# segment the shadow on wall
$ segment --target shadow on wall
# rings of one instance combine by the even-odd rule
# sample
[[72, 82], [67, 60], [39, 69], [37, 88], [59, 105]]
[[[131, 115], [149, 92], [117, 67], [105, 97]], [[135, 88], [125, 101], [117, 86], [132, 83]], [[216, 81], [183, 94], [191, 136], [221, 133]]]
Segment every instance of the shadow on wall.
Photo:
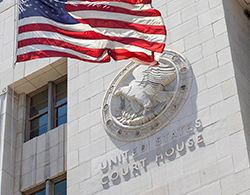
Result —
[[4, 125], [3, 120], [4, 120], [3, 117], [4, 115], [3, 114], [7, 111], [5, 110], [7, 105], [6, 106], [7, 93], [5, 93], [7, 91], [3, 91], [4, 93], [2, 94], [0, 94], [0, 132], [4, 131], [1, 129], [3, 126], [1, 125]]
[[[249, 65], [250, 57], [249, 53], [250, 49], [250, 40], [249, 31], [250, 25], [249, 20], [249, 16], [248, 14], [250, 9], [250, 5], [245, 2], [247, 1], [223, 0], [223, 4], [225, 15], [226, 22], [229, 38], [230, 50], [232, 57], [233, 65], [235, 74], [236, 82], [238, 97], [239, 97], [241, 114], [245, 132], [248, 138], [250, 135], [250, 128], [249, 117], [250, 113], [249, 110], [250, 100], [249, 96], [250, 90], [249, 91], [250, 82], [250, 78], [249, 74], [250, 72]], [[246, 141], [248, 149], [250, 148], [250, 141]]]

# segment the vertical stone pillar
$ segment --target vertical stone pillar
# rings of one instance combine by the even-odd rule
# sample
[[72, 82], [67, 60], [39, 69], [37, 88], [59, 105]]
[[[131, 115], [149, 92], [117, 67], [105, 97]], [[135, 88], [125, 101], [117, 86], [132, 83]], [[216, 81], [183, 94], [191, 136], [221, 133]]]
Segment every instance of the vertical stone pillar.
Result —
[[46, 193], [44, 194], [48, 195], [52, 195], [52, 182], [49, 180], [47, 180], [46, 183]]
[[53, 108], [53, 96], [54, 98], [53, 91], [53, 83], [51, 80], [48, 84], [48, 130], [49, 132], [52, 128], [53, 130], [53, 113], [54, 115]]

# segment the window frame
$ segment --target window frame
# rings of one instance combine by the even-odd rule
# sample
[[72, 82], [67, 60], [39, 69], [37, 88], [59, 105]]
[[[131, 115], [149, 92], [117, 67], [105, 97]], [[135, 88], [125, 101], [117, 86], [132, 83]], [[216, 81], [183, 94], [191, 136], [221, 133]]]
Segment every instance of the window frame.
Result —
[[[54, 190], [55, 190], [55, 186], [56, 184], [66, 180], [67, 182], [67, 176], [65, 175], [62, 176], [52, 180], [51, 179], [52, 183], [52, 190], [51, 194], [54, 195], [55, 195]], [[67, 185], [66, 187], [66, 193], [67, 191]]]
[[[46, 187], [49, 187], [47, 186], [46, 186], [46, 182], [49, 181], [51, 182], [51, 184], [49, 188], [51, 189], [47, 191], [51, 192], [50, 193], [50, 195], [55, 195], [54, 191], [55, 187], [56, 184], [66, 180], [67, 182], [67, 173], [63, 173], [62, 175], [57, 177], [53, 179], [49, 179], [45, 181], [41, 184], [34, 187], [24, 192], [21, 193], [24, 195], [31, 195], [32, 193], [36, 193], [40, 191], [41, 190], [45, 190], [45, 194], [46, 192]], [[66, 195], [67, 193], [67, 185], [66, 187]]]
[[[67, 97], [66, 101], [63, 102], [57, 105], [56, 104], [56, 95], [61, 94], [61, 93], [56, 94], [56, 86], [61, 83], [65, 81], [65, 79], [67, 83], [67, 75], [66, 75], [52, 82], [52, 86], [51, 89], [53, 90], [51, 95], [49, 95], [49, 82], [44, 86], [37, 90], [27, 95], [27, 112], [26, 116], [27, 116], [26, 120], [27, 124], [26, 126], [25, 141], [28, 141], [36, 137], [40, 136], [40, 135], [30, 138], [31, 132], [36, 130], [40, 128], [41, 127], [45, 126], [45, 124], [41, 126], [36, 128], [31, 131], [31, 121], [42, 116], [46, 114], [48, 114], [47, 124], [47, 132], [57, 127], [56, 122], [58, 118], [56, 117], [56, 113], [58, 108], [68, 103], [68, 97]], [[48, 101], [47, 108], [48, 106], [47, 110], [32, 117], [31, 116], [31, 108], [35, 105], [31, 106], [31, 98], [38, 94], [44, 92], [42, 91], [48, 90], [48, 96], [47, 103]], [[50, 109], [49, 107], [49, 101], [53, 100], [52, 105]], [[49, 122], [49, 120], [51, 120], [53, 124], [52, 123], [51, 127], [48, 126]], [[66, 96], [69, 96], [68, 95], [68, 89], [66, 87]], [[59, 118], [60, 118], [66, 115], [67, 115], [67, 113], [60, 117]], [[50, 112], [51, 115], [49, 115]]]
[[[47, 85], [45, 86], [44, 86], [40, 89], [39, 89], [36, 91], [28, 95], [28, 103], [27, 110], [28, 108], [27, 113], [27, 132], [26, 139], [27, 141], [30, 140], [31, 126], [31, 121], [35, 119], [40, 117], [41, 116], [46, 114], [47, 112], [48, 114], [48, 108], [47, 111], [45, 111], [32, 117], [30, 117], [31, 102], [31, 98], [40, 93], [48, 89], [48, 85]], [[37, 129], [36, 127], [35, 131]], [[48, 125], [48, 120], [47, 123]]]
[[32, 193], [36, 193], [40, 191], [41, 190], [45, 190], [45, 194], [46, 192], [46, 184], [44, 184], [46, 183], [42, 184], [31, 189], [23, 193], [23, 195], [31, 195]]
[[[56, 86], [60, 83], [64, 82], [66, 80], [67, 83], [67, 77], [63, 77], [65, 78], [62, 78], [54, 82], [53, 83], [53, 128], [54, 128], [58, 127], [56, 126], [56, 122], [58, 118], [57, 119], [57, 115], [56, 113], [58, 108], [66, 104], [67, 104], [68, 99], [65, 99], [67, 100], [57, 105], [56, 104], [56, 99], [57, 95], [62, 93], [63, 92], [56, 94]], [[66, 114], [60, 117], [59, 118], [63, 117], [64, 116], [68, 114]], [[67, 87], [66, 89], [66, 96], [67, 94]]]

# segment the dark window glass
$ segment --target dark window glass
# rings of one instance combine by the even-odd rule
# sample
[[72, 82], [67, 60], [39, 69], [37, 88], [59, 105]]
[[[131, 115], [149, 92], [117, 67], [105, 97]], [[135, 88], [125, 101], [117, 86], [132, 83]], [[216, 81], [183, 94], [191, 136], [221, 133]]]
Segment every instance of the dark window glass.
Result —
[[65, 104], [63, 105], [59, 107], [58, 106], [57, 113], [57, 118], [59, 118], [67, 114], [67, 104]]
[[58, 119], [57, 120], [57, 124], [55, 125], [60, 126], [62, 124], [67, 123], [67, 115], [66, 115]]
[[28, 135], [28, 139], [31, 139], [42, 134], [47, 132], [48, 114], [48, 89], [45, 89], [34, 95], [31, 95], [29, 101], [29, 116], [28, 123], [29, 121]]
[[40, 114], [48, 110], [48, 90], [46, 90], [42, 92], [31, 97], [30, 100], [30, 118], [31, 118], [36, 115]]
[[43, 115], [34, 119], [30, 122], [30, 139], [31, 139], [42, 134], [47, 132], [47, 125], [48, 119], [48, 115], [47, 113]]
[[36, 129], [30, 132], [30, 139], [31, 139], [42, 134], [47, 132], [47, 125], [46, 125], [42, 127], [41, 127], [38, 129]]
[[56, 99], [55, 106], [55, 110], [56, 116], [55, 125], [56, 127], [61, 125], [62, 124], [67, 123], [67, 80], [64, 80], [56, 85], [55, 96], [55, 101]]
[[64, 181], [62, 181], [58, 183], [55, 184], [54, 189], [54, 194], [57, 195], [65, 195], [68, 193], [66, 191], [67, 183], [65, 179]]
[[41, 116], [36, 118], [37, 119], [32, 120], [31, 123], [31, 128], [30, 128], [31, 130], [36, 129], [47, 124], [48, 120], [48, 114], [45, 114]]
[[64, 80], [64, 81], [56, 85], [56, 105], [62, 104], [63, 103], [67, 101], [67, 80]]
[[31, 106], [33, 106], [37, 104], [38, 104], [46, 99], [48, 99], [48, 89], [45, 90], [31, 97]]
[[41, 190], [41, 191], [30, 194], [31, 195], [45, 195], [45, 189]]
[[62, 105], [63, 106], [57, 108], [57, 114], [56, 119], [57, 117], [56, 122], [56, 126], [60, 126], [62, 124], [67, 123], [67, 104], [66, 104]]

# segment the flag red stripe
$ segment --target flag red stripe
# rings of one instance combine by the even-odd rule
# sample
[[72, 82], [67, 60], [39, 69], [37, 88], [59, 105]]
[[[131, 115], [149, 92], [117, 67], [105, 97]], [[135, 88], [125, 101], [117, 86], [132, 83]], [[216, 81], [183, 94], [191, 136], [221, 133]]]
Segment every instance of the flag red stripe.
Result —
[[[78, 21], [85, 24], [87, 23], [88, 24], [92, 27], [108, 28], [127, 29], [135, 30], [136, 31], [147, 34], [157, 34], [166, 35], [166, 31], [165, 26], [157, 26], [147, 25], [143, 25], [132, 23], [125, 22], [121, 21], [110, 20], [102, 19], [89, 19], [81, 20], [79, 19]], [[57, 33], [59, 31], [66, 31], [66, 30], [58, 28], [58, 27], [52, 25], [46, 24], [41, 24], [37, 23], [35, 24], [30, 24], [29, 23], [30, 27], [28, 25], [20, 26], [19, 29], [19, 34], [25, 32], [31, 31], [32, 29], [36, 30], [42, 30], [47, 31], [46, 28], [50, 29], [48, 30], [54, 32], [53, 29], [57, 29]], [[78, 32], [72, 31], [73, 34], [78, 33], [82, 34], [84, 32]]]
[[20, 48], [31, 45], [51, 45], [60, 47], [73, 50], [83, 54], [90, 55], [88, 56], [99, 58], [103, 55], [103, 53], [106, 49], [107, 48], [98, 49], [90, 48], [86, 48], [78, 46], [62, 41], [53, 39], [43, 38], [33, 38], [24, 40], [18, 42], [18, 48]]
[[19, 34], [26, 33], [26, 32], [39, 31], [56, 32], [69, 37], [81, 39], [105, 39], [107, 38], [103, 35], [94, 31], [86, 31], [80, 32], [74, 31], [70, 31], [63, 29], [57, 27], [49, 24], [27, 24], [29, 25], [20, 26], [19, 29]]
[[57, 32], [64, 35], [74, 38], [83, 39], [106, 39], [112, 41], [114, 41], [125, 44], [130, 45], [138, 46], [149, 50], [161, 53], [163, 50], [165, 46], [165, 44], [161, 43], [150, 42], [148, 41], [136, 38], [123, 37], [119, 37], [105, 36], [100, 34], [93, 31], [81, 32], [75, 32], [69, 31], [55, 27], [52, 26], [47, 24], [29, 24], [31, 25], [27, 25], [19, 27], [19, 34], [23, 33], [24, 32], [39, 31], [41, 30], [51, 32]]
[[115, 49], [113, 50], [109, 50], [109, 55], [108, 55], [100, 61], [85, 59], [83, 59], [75, 55], [69, 53], [63, 52], [46, 50], [40, 51], [31, 52], [17, 56], [17, 62], [21, 62], [31, 60], [40, 58], [55, 57], [68, 57], [86, 61], [88, 62], [101, 63], [110, 62], [110, 56], [115, 60], [121, 60], [130, 59], [135, 57], [142, 61], [147, 62], [149, 64], [154, 61], [153, 53], [152, 51], [152, 56], [149, 56], [144, 53], [140, 52], [131, 52], [124, 49]]
[[129, 29], [148, 34], [159, 34], [166, 35], [166, 31], [165, 26], [144, 25], [133, 23], [131, 23], [122, 21], [103, 19], [86, 19], [82, 20], [80, 19], [76, 19], [80, 22], [89, 24], [92, 27], [112, 28], [125, 29]]
[[89, 62], [100, 63], [110, 62], [110, 56], [107, 55], [105, 58], [100, 61], [91, 60], [87, 59], [83, 59], [75, 55], [64, 52], [54, 51], [45, 50], [41, 51], [31, 52], [25, 54], [19, 55], [17, 57], [17, 62], [27, 61], [29, 60], [41, 58], [54, 57], [68, 57], [77, 59], [82, 60]]
[[[79, 0], [77, 1], [88, 2], [103, 2], [101, 1], [106, 2], [111, 2], [109, 1], [116, 2], [126, 3], [133, 4], [151, 4], [151, 0]], [[67, 0], [70, 1], [76, 1], [74, 0]]]
[[119, 13], [138, 16], [150, 17], [161, 16], [160, 12], [159, 11], [154, 9], [150, 9], [139, 11], [129, 10], [124, 8], [112, 6], [107, 5], [95, 4], [79, 4], [76, 3], [72, 4], [65, 4], [65, 8], [68, 12], [81, 11], [89, 10], [94, 11], [102, 11], [106, 12]]
[[109, 52], [109, 55], [115, 60], [120, 60], [132, 58], [134, 57], [140, 59], [142, 61], [152, 62], [154, 61], [154, 57], [152, 54], [151, 56], [144, 54], [146, 53], [140, 52], [131, 52], [125, 49], [114, 49]]

